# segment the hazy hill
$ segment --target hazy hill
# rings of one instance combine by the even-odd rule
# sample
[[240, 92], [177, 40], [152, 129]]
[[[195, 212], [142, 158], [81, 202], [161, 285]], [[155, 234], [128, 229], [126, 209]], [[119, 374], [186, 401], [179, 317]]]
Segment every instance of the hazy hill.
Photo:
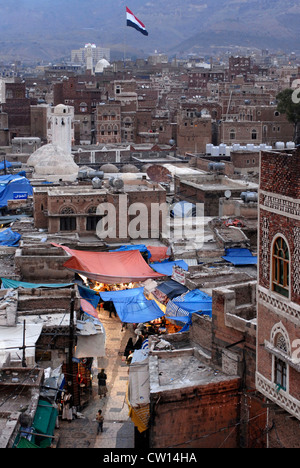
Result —
[[[274, 49], [300, 50], [300, 5], [299, 0], [166, 0], [162, 1], [152, 0], [85, 0], [0, 0], [0, 59], [40, 59], [52, 61], [63, 56], [69, 56], [72, 48], [81, 47], [87, 42], [93, 42], [122, 52], [125, 44], [128, 50], [136, 51], [137, 55], [153, 53], [156, 49], [161, 52], [174, 53], [196, 51], [201, 47], [234, 45]], [[126, 5], [144, 22], [150, 35], [146, 38], [134, 30], [126, 27], [125, 12]]]

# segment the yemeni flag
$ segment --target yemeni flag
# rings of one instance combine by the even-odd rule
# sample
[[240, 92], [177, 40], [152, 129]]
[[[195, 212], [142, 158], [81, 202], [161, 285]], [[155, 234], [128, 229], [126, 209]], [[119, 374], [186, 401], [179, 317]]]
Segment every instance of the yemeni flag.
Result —
[[126, 14], [127, 22], [127, 26], [135, 28], [137, 30], [143, 34], [143, 35], [148, 36], [148, 33], [146, 29], [144, 24], [134, 15], [128, 7], [126, 7]]

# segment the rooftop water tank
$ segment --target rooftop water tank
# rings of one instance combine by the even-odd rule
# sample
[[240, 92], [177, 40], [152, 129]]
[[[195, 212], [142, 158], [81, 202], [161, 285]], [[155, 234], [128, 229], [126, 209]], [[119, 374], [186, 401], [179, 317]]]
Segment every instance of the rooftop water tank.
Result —
[[242, 192], [241, 194], [241, 198], [245, 203], [256, 202], [258, 201], [258, 193], [256, 192]]
[[223, 171], [225, 168], [225, 164], [223, 163], [217, 163], [213, 162], [209, 164], [209, 169], [212, 171]]
[[218, 156], [220, 155], [220, 151], [219, 146], [213, 146], [212, 151], [212, 156]]
[[232, 146], [226, 146], [226, 156], [230, 156], [232, 150]]
[[226, 155], [226, 144], [220, 144], [219, 148], [220, 152], [220, 155]]

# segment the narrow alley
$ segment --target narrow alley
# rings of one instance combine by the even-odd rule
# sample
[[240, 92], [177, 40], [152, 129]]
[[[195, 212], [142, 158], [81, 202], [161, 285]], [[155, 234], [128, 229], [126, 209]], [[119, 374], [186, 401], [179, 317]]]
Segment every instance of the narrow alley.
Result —
[[[102, 310], [100, 318], [106, 332], [106, 357], [98, 359], [98, 368], [94, 367], [93, 378], [93, 396], [88, 406], [81, 412], [81, 416], [70, 423], [67, 421], [60, 421], [60, 427], [57, 431], [58, 441], [57, 448], [134, 448], [134, 426], [128, 415], [128, 407], [126, 401], [126, 395], [128, 379], [128, 367], [126, 363], [122, 361], [122, 355], [129, 337], [132, 336], [131, 327], [121, 332], [122, 325], [118, 317], [109, 317], [108, 312]], [[97, 393], [97, 374], [103, 367], [107, 374], [108, 395], [101, 400]], [[104, 418], [103, 433], [97, 434], [97, 424], [95, 420], [98, 409], [102, 410]]]

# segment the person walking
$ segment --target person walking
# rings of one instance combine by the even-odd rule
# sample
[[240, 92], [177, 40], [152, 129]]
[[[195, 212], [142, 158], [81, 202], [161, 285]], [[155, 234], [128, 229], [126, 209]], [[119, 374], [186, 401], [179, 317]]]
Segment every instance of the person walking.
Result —
[[98, 423], [97, 430], [97, 435], [101, 432], [103, 432], [103, 428], [104, 418], [102, 414], [102, 410], [99, 410], [96, 417], [97, 425]]
[[100, 373], [99, 372], [97, 377], [98, 379], [98, 394], [100, 397], [101, 398], [106, 396], [107, 392], [108, 391], [106, 382], [107, 378], [107, 376], [104, 369], [102, 369]]
[[64, 395], [63, 398], [63, 405], [62, 420], [67, 420], [70, 422], [72, 421], [73, 417], [73, 408], [72, 410], [73, 402], [73, 398], [71, 393], [67, 390]]

